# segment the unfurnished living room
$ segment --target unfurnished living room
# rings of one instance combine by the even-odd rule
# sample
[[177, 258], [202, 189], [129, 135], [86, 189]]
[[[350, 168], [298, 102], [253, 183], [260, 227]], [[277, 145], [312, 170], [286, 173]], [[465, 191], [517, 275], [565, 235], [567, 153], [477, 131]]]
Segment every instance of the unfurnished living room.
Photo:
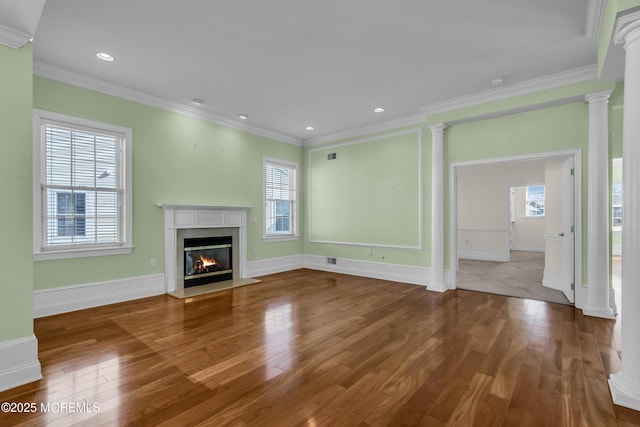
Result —
[[312, 2], [295, 0], [221, 2], [150, 0], [0, 0], [0, 127], [2, 131], [0, 253], [0, 425], [407, 426], [640, 426], [640, 102], [640, 0], [336, 1]]

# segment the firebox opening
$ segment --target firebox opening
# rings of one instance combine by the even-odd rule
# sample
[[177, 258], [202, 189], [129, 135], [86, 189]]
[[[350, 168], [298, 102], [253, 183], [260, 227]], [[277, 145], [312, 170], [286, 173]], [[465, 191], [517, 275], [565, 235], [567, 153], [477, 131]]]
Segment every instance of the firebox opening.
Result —
[[189, 238], [184, 239], [184, 288], [186, 288], [233, 279], [233, 272], [232, 267], [233, 263], [232, 250], [232, 236]]

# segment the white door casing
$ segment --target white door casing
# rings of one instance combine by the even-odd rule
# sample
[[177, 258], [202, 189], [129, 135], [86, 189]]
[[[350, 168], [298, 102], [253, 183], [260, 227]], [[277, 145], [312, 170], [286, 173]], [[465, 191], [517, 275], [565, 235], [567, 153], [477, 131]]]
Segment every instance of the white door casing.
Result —
[[575, 302], [575, 234], [574, 230], [575, 218], [575, 187], [573, 171], [574, 167], [574, 157], [568, 157], [557, 164], [557, 170], [551, 162], [546, 173], [545, 209], [547, 218], [547, 225], [545, 237], [545, 268], [543, 280], [543, 286], [562, 291], [570, 302]]

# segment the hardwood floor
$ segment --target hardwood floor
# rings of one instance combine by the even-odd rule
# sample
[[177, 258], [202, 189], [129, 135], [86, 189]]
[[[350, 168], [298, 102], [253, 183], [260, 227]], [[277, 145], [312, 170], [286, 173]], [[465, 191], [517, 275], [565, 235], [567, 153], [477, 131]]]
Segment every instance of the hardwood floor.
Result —
[[[418, 286], [308, 270], [295, 271], [263, 277], [263, 283], [182, 300], [160, 296], [35, 320], [44, 380], [0, 393], [0, 402], [36, 402], [39, 411], [26, 414], [0, 413], [0, 425], [102, 425], [313, 426], [382, 426], [386, 425], [517, 426], [640, 426], [640, 413], [613, 405], [607, 385], [608, 374], [619, 370], [619, 334], [614, 321], [585, 317], [572, 306], [459, 290], [438, 294]], [[60, 404], [84, 402], [99, 407], [99, 412], [40, 411], [40, 405], [48, 402], [50, 409], [63, 409]]]

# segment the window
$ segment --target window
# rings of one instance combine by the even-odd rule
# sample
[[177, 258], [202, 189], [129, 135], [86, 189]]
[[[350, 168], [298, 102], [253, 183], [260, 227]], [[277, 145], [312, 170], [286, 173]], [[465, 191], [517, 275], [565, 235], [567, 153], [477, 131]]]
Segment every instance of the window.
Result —
[[276, 239], [297, 238], [297, 206], [296, 202], [297, 196], [297, 164], [279, 160], [264, 159], [265, 196], [264, 231], [265, 238]]
[[526, 213], [526, 217], [543, 217], [545, 214], [545, 185], [537, 185], [535, 186], [526, 186], [526, 206], [525, 211]]
[[125, 253], [131, 252], [131, 130], [42, 111], [35, 111], [34, 116], [34, 256], [36, 260]]
[[76, 237], [82, 237], [86, 236], [86, 193], [81, 193], [63, 192], [61, 191], [56, 193], [57, 199], [57, 237], [65, 237], [69, 236]]
[[614, 182], [612, 186], [612, 223], [613, 227], [622, 227], [622, 182]]

